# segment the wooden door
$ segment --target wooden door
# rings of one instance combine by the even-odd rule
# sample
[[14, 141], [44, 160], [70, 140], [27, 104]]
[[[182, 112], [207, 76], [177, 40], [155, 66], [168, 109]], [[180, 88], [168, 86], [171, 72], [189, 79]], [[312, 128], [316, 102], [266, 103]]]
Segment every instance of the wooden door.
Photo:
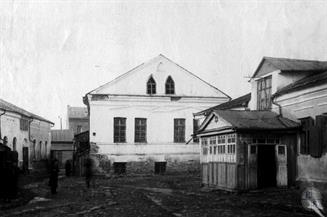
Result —
[[247, 185], [249, 189], [257, 188], [257, 145], [249, 145], [248, 148], [248, 178]]
[[277, 182], [277, 186], [287, 186], [288, 184], [287, 164], [287, 146], [285, 145], [277, 145], [275, 146], [276, 158], [276, 166], [277, 172], [276, 176]]

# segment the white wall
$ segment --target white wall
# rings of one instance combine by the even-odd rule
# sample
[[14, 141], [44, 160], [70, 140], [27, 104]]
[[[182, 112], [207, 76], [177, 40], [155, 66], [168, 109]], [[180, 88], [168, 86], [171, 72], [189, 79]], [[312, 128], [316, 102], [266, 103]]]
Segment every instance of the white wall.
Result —
[[18, 154], [19, 165], [23, 164], [22, 163], [23, 152], [22, 151], [23, 147], [28, 147], [28, 131], [24, 131], [20, 130], [20, 120], [21, 116], [15, 113], [7, 112], [5, 114], [0, 117], [1, 119], [1, 132], [2, 140], [6, 135], [8, 139], [8, 144], [7, 144], [12, 150], [13, 148], [13, 140], [15, 136], [17, 140], [16, 147]]
[[[294, 92], [282, 95], [275, 100], [283, 107], [282, 112], [284, 116], [297, 121], [300, 118], [310, 117], [315, 118], [316, 115], [320, 115], [323, 113], [327, 113], [327, 84], [321, 85]], [[314, 158], [309, 155], [303, 155], [298, 153], [297, 161], [298, 167], [298, 179], [308, 181], [318, 181], [327, 182], [327, 156], [326, 152], [321, 158]], [[299, 143], [298, 145], [298, 150], [300, 150]]]

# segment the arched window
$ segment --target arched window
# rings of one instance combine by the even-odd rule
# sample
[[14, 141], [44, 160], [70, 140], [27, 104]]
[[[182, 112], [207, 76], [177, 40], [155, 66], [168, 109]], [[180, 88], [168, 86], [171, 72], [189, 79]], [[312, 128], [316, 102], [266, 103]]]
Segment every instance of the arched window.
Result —
[[17, 140], [15, 136], [13, 139], [13, 151], [16, 151], [17, 148], [16, 147]]
[[47, 141], [45, 141], [44, 153], [44, 157], [46, 160], [47, 156]]
[[171, 76], [168, 76], [167, 81], [166, 79], [165, 90], [166, 94], [175, 94], [175, 87], [173, 79], [172, 80]]
[[147, 82], [147, 94], [156, 94], [156, 83], [152, 76], [151, 76]]

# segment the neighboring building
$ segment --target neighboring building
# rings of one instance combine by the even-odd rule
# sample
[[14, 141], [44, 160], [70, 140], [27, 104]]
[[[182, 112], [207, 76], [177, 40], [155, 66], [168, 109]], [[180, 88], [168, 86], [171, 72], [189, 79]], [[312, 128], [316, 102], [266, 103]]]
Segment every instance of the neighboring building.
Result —
[[18, 154], [19, 167], [26, 169], [36, 167], [41, 160], [48, 159], [50, 151], [51, 143], [51, 138], [50, 131], [52, 126], [54, 126], [54, 123], [34, 114], [27, 111], [1, 99], [0, 100], [0, 137], [8, 139], [8, 145], [12, 150], [16, 150]]
[[64, 168], [65, 164], [67, 160], [73, 160], [74, 144], [73, 146], [74, 138], [74, 134], [72, 130], [51, 130], [51, 155], [57, 159], [58, 159], [60, 168]]
[[69, 129], [73, 130], [74, 134], [78, 134], [89, 130], [89, 120], [88, 111], [86, 107], [73, 107], [68, 105], [67, 108], [67, 119], [68, 125], [67, 123], [68, 129]]
[[90, 136], [91, 154], [101, 159], [99, 164], [103, 166], [102, 160], [112, 162], [116, 171], [132, 170], [137, 171], [152, 171], [156, 168], [156, 172], [164, 172], [166, 164], [168, 170], [197, 169], [199, 165], [199, 144], [193, 141], [192, 135], [197, 126], [192, 114], [209, 107], [229, 101], [230, 97], [218, 89], [212, 86], [198, 77], [162, 55], [160, 55], [150, 61], [142, 64], [113, 80], [86, 94], [83, 100], [90, 112]]
[[[89, 136], [89, 131], [86, 131], [75, 135], [74, 138], [75, 151], [74, 156], [74, 171], [75, 175], [79, 175], [80, 176], [84, 175], [84, 170], [85, 170], [84, 166], [86, 158], [90, 157], [89, 156], [90, 151]], [[103, 167], [105, 167], [105, 165], [100, 166]]]
[[302, 132], [298, 139], [298, 145], [296, 150], [294, 150], [297, 154], [297, 180], [303, 182], [327, 183], [327, 140], [326, 136], [327, 122], [327, 61], [314, 61], [264, 57], [255, 72], [251, 80], [252, 91], [251, 92], [251, 100], [249, 106], [251, 110], [256, 109], [260, 110], [269, 109], [278, 112], [283, 116], [302, 123]]
[[201, 149], [202, 183], [211, 187], [227, 190], [238, 191], [246, 190], [265, 187], [286, 186], [295, 182], [296, 166], [296, 153], [287, 151], [296, 149], [297, 142], [296, 137], [300, 124], [282, 117], [275, 113], [270, 111], [248, 111], [226, 110], [212, 110], [201, 126], [198, 132], [200, 139]]
[[[302, 182], [311, 182], [327, 184], [327, 114], [327, 61], [317, 61], [264, 57], [250, 80], [251, 84], [251, 94], [250, 99], [246, 104], [245, 109], [264, 111], [271, 111], [280, 115], [280, 117], [287, 118], [302, 124], [302, 130], [298, 133], [295, 147], [291, 140], [287, 145], [287, 156], [291, 161], [296, 160], [296, 180]], [[213, 113], [212, 107], [196, 114], [199, 116]], [[293, 171], [288, 169], [288, 177], [293, 177]], [[217, 106], [216, 109], [223, 109], [221, 104]], [[288, 180], [288, 184], [292, 185], [293, 181]], [[232, 101], [224, 104], [233, 105]], [[232, 106], [227, 109], [234, 109], [236, 108]], [[247, 164], [251, 161], [249, 157]], [[239, 110], [237, 105], [236, 109]]]

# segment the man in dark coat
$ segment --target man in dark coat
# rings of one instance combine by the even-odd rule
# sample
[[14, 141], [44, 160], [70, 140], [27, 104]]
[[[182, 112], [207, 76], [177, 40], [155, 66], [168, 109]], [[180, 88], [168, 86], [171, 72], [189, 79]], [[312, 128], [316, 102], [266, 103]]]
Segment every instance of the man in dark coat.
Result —
[[85, 161], [85, 175], [86, 185], [88, 189], [90, 187], [90, 183], [92, 179], [93, 173], [93, 164], [92, 159], [88, 157]]
[[59, 167], [58, 164], [59, 164], [58, 160], [55, 158], [53, 158], [50, 165], [50, 174], [49, 185], [51, 189], [51, 193], [54, 194], [58, 193], [57, 192], [58, 180]]

